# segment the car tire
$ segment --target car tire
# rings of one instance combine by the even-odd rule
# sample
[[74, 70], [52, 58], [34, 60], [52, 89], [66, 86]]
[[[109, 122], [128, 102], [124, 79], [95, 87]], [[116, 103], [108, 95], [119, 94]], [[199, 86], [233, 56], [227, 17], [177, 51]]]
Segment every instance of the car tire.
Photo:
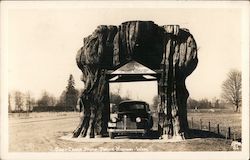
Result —
[[162, 136], [163, 134], [163, 127], [162, 129], [161, 125], [158, 124], [158, 132], [159, 136]]
[[114, 139], [116, 135], [114, 134], [116, 133], [109, 133], [110, 138], [113, 139]]

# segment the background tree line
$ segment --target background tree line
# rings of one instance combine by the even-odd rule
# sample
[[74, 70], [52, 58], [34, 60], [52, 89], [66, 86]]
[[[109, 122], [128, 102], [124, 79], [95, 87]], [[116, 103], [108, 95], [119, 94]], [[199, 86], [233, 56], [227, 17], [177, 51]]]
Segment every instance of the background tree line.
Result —
[[[72, 74], [70, 74], [66, 87], [58, 98], [54, 96], [46, 91], [43, 92], [40, 98], [36, 100], [29, 92], [23, 93], [19, 91], [14, 91], [13, 93], [9, 93], [8, 97], [9, 107], [8, 105], [9, 112], [24, 112], [40, 110], [47, 111], [51, 110], [64, 111], [76, 111], [77, 101], [80, 95], [81, 91], [75, 88], [75, 82]], [[236, 112], [239, 111], [241, 104], [242, 99], [241, 86], [242, 80], [240, 71], [233, 69], [227, 74], [227, 78], [222, 84], [222, 88], [221, 99], [215, 97], [211, 101], [205, 98], [198, 100], [191, 98], [188, 99], [187, 104], [187, 109], [202, 109], [221, 108], [225, 108], [225, 104], [229, 104], [235, 108], [232, 109]], [[121, 101], [130, 99], [129, 94], [127, 96], [123, 97], [120, 96], [120, 87], [118, 87], [117, 92], [110, 94], [110, 103], [118, 105]], [[154, 96], [153, 108], [156, 110], [159, 102], [158, 96]]]
[[216, 98], [213, 98], [211, 101], [206, 98], [204, 98], [200, 100], [196, 100], [192, 98], [188, 98], [187, 104], [187, 108], [190, 109], [204, 109], [219, 108], [224, 108], [225, 106], [225, 102], [223, 102], [223, 101]]
[[72, 74], [70, 74], [65, 90], [63, 90], [61, 94], [58, 98], [51, 94], [46, 91], [43, 91], [40, 98], [37, 99], [37, 101], [34, 97], [33, 98], [29, 92], [25, 93], [23, 93], [20, 91], [15, 91], [11, 93], [9, 93], [8, 98], [8, 106], [9, 112], [18, 112], [39, 111], [76, 111], [76, 106], [80, 91], [75, 88], [75, 84], [74, 79]]

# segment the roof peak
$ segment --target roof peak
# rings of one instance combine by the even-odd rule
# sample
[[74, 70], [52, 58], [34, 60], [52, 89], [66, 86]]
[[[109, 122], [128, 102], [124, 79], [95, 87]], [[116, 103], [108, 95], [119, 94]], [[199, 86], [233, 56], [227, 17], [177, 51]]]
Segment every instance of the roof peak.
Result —
[[156, 74], [156, 72], [145, 66], [138, 62], [134, 60], [133, 60], [131, 61], [130, 61], [119, 68], [117, 69], [113, 72], [110, 74], [139, 74], [137, 73], [141, 74], [145, 73]]

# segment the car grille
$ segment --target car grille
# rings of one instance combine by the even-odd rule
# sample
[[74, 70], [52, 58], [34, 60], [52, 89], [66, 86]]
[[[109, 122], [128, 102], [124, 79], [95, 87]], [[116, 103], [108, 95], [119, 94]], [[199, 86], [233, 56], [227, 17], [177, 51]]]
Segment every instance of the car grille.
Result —
[[130, 117], [128, 117], [124, 116], [121, 121], [118, 121], [117, 124], [117, 129], [125, 129], [123, 130], [130, 129], [145, 129], [146, 125], [146, 121], [145, 121], [138, 123], [134, 121], [132, 121]]

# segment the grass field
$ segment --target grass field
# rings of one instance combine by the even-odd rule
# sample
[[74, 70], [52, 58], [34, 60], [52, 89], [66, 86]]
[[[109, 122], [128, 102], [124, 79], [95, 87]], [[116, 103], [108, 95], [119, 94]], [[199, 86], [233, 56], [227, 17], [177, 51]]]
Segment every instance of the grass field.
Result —
[[[73, 151], [77, 152], [82, 151], [232, 151], [230, 145], [232, 141], [218, 138], [196, 138], [178, 142], [167, 142], [159, 140], [146, 140], [134, 141], [123, 139], [122, 141], [118, 140], [112, 140], [101, 138], [94, 141], [88, 140], [80, 142], [61, 139], [61, 137], [69, 135], [75, 128], [78, 124], [79, 120], [79, 113], [71, 112], [52, 113], [47, 112], [43, 113], [31, 113], [27, 115], [23, 112], [19, 117], [17, 113], [9, 115], [9, 152], [37, 152], [60, 151]], [[216, 119], [216, 113], [211, 114], [209, 113], [188, 113], [190, 119], [191, 115], [195, 119], [203, 118], [203, 121], [213, 119], [222, 124], [227, 125], [225, 119], [227, 118], [229, 123], [231, 121], [232, 115], [224, 115], [224, 119], [218, 114]], [[240, 131], [241, 125], [239, 115], [233, 115], [235, 116], [229, 126], [234, 126]]]

